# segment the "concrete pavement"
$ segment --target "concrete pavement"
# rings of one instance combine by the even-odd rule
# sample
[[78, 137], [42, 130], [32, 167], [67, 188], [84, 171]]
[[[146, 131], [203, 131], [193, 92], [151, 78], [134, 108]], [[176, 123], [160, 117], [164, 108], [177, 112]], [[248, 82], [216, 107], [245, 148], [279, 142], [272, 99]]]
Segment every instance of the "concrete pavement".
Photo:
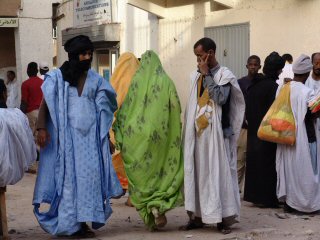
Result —
[[[311, 240], [320, 240], [320, 215], [305, 215], [283, 214], [282, 209], [264, 209], [252, 207], [251, 204], [244, 202], [242, 204], [240, 223], [234, 225], [232, 234], [227, 235], [223, 235], [218, 232], [215, 227], [209, 226], [203, 229], [184, 232], [178, 230], [178, 227], [186, 223], [188, 219], [186, 213], [182, 207], [174, 209], [167, 214], [168, 224], [163, 230], [156, 232], [149, 232], [144, 225], [135, 209], [124, 205], [126, 198], [124, 197], [120, 199], [112, 201], [113, 214], [106, 226], [96, 231], [96, 239], [102, 240], [106, 239], [111, 240], [184, 240], [210, 240], [214, 239], [221, 240], [268, 240], [284, 239]], [[30, 239], [34, 240], [51, 239], [64, 239], [51, 236], [43, 231], [38, 224], [33, 214], [32, 201], [33, 189], [36, 176], [31, 174], [26, 174], [22, 181], [14, 186], [8, 186], [6, 196], [8, 223], [11, 239]]]

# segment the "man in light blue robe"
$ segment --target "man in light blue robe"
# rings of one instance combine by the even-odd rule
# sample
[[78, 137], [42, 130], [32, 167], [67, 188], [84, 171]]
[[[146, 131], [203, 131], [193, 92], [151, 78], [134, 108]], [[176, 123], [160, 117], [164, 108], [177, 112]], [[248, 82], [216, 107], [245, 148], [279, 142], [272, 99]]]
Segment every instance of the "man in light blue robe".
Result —
[[[112, 165], [109, 144], [108, 133], [112, 123], [114, 112], [117, 108], [116, 95], [110, 84], [90, 68], [92, 59], [93, 44], [88, 37], [80, 35], [67, 41], [64, 47], [68, 53], [69, 61], [65, 62], [61, 67], [46, 74], [44, 83], [42, 87], [44, 98], [39, 111], [38, 134], [38, 143], [41, 147], [39, 171], [35, 187], [33, 203], [35, 216], [44, 230], [53, 235], [75, 235], [81, 237], [93, 237], [94, 234], [85, 223], [92, 222], [92, 227], [96, 229], [103, 226], [112, 213], [109, 200], [122, 194], [122, 189]], [[40, 203], [48, 203], [50, 207], [48, 211], [40, 212]]]

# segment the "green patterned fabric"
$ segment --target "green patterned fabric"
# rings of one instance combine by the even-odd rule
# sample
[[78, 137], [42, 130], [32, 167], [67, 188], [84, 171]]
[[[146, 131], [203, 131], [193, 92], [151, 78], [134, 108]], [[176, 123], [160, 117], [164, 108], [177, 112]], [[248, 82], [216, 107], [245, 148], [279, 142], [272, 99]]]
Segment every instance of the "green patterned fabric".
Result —
[[151, 212], [152, 207], [156, 207], [161, 215], [178, 205], [183, 205], [183, 198], [181, 190], [183, 182], [183, 160], [181, 142], [181, 109], [179, 99], [173, 82], [165, 72], [157, 55], [152, 51], [147, 51], [142, 57], [140, 66], [133, 78], [126, 98], [122, 106], [118, 112], [114, 127], [117, 146], [121, 152], [129, 182], [129, 192], [131, 200], [145, 223], [150, 229], [154, 228], [154, 218]]

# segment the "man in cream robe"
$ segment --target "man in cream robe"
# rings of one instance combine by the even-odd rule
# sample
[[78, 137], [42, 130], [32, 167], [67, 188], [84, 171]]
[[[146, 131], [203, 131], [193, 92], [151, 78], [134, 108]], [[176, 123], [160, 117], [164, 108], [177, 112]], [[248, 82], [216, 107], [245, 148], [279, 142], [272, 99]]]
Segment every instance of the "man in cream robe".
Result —
[[194, 52], [197, 57], [198, 65], [198, 72], [194, 72], [191, 77], [191, 92], [186, 110], [185, 118], [184, 140], [185, 184], [185, 207], [188, 212], [190, 219], [189, 223], [181, 228], [183, 230], [188, 230], [201, 227], [205, 224], [218, 224], [218, 229], [224, 233], [230, 233], [229, 226], [235, 222], [240, 213], [240, 202], [239, 191], [237, 181], [237, 141], [243, 119], [245, 107], [243, 95], [235, 77], [230, 70], [225, 67], [220, 67], [215, 58], [215, 53], [216, 47], [214, 41], [208, 38], [202, 38], [194, 45]]
[[305, 84], [308, 87], [314, 90], [314, 91], [318, 91], [320, 88], [320, 52], [318, 53], [316, 53], [312, 54], [312, 59], [313, 69], [308, 78]]
[[277, 183], [277, 195], [279, 200], [286, 202], [285, 210], [292, 211], [293, 209], [304, 212], [312, 212], [320, 210], [319, 157], [317, 159], [317, 140], [315, 130], [314, 120], [307, 105], [308, 100], [313, 96], [313, 90], [303, 84], [307, 79], [312, 68], [311, 59], [305, 55], [301, 55], [293, 64], [294, 79], [290, 84], [290, 94], [291, 106], [295, 120], [296, 126], [296, 142], [294, 146], [278, 144], [276, 157]]

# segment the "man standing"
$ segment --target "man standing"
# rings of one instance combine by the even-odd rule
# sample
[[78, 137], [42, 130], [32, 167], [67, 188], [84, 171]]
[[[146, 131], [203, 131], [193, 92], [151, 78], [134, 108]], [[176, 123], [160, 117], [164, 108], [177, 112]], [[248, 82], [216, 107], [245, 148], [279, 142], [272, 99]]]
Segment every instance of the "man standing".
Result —
[[40, 77], [43, 81], [45, 76], [45, 75], [49, 70], [48, 63], [46, 62], [40, 62], [39, 67]]
[[7, 74], [7, 82], [6, 84], [8, 96], [7, 100], [7, 104], [6, 102], [8, 108], [19, 108], [20, 104], [19, 99], [19, 90], [18, 83], [16, 79], [16, 76], [14, 71], [8, 71]]
[[225, 234], [231, 232], [230, 227], [233, 223], [237, 222], [236, 218], [240, 213], [240, 200], [237, 179], [237, 142], [243, 120], [245, 107], [243, 95], [238, 84], [237, 80], [230, 70], [225, 67], [221, 67], [215, 58], [216, 46], [215, 42], [209, 38], [203, 38], [194, 44], [194, 52], [197, 58], [198, 66], [198, 73], [196, 70], [191, 77], [192, 85], [190, 97], [187, 105], [185, 122], [184, 141], [185, 183], [185, 207], [188, 212], [190, 219], [187, 225], [182, 227], [181, 230], [190, 230], [196, 228], [201, 228], [205, 224], [211, 224], [216, 223], [219, 230]]
[[264, 77], [259, 79], [254, 80], [248, 90], [246, 101], [246, 118], [248, 122], [247, 148], [246, 163], [246, 178], [244, 192], [244, 200], [255, 204], [259, 206], [268, 207], [278, 207], [278, 202], [276, 194], [276, 188], [277, 180], [275, 164], [276, 154], [276, 150], [277, 144], [260, 140], [257, 136], [258, 129], [263, 118], [274, 101], [278, 85], [276, 81], [284, 66], [284, 61], [277, 52], [272, 52], [265, 60], [263, 69]]
[[[240, 133], [239, 140], [238, 138], [238, 143], [237, 156], [238, 154], [237, 165], [238, 181], [240, 192], [242, 189], [243, 183], [245, 176], [246, 157], [247, 145], [247, 127], [248, 127], [246, 118], [244, 119]], [[254, 79], [256, 78], [263, 77], [257, 72], [260, 70], [261, 66], [260, 58], [255, 55], [253, 55], [248, 58], [246, 67], [248, 70], [248, 74], [242, 78], [238, 80], [238, 82], [245, 99], [246, 99], [248, 88]]]
[[41, 86], [43, 82], [42, 78], [37, 77], [38, 69], [37, 63], [31, 61], [28, 65], [27, 69], [27, 73], [29, 77], [30, 78], [23, 82], [21, 89], [21, 95], [22, 93], [21, 101], [21, 105], [20, 107], [22, 112], [24, 112], [27, 116], [29, 121], [30, 127], [31, 128], [34, 135], [35, 136], [36, 131], [36, 127], [38, 116], [39, 109], [42, 99], [43, 95], [41, 90]]
[[308, 100], [313, 96], [313, 90], [304, 85], [312, 68], [311, 58], [303, 54], [293, 64], [294, 79], [290, 84], [290, 102], [296, 125], [296, 141], [294, 146], [278, 144], [276, 158], [277, 180], [278, 178], [277, 191], [278, 200], [286, 202], [286, 206], [285, 210], [290, 210], [294, 209], [303, 212], [314, 212], [320, 210], [320, 196], [319, 173], [319, 157], [317, 157], [317, 140], [315, 131], [314, 119], [307, 105]]
[[287, 53], [285, 54], [283, 54], [282, 57], [285, 62], [285, 66], [283, 67], [282, 72], [279, 76], [279, 79], [275, 82], [277, 82], [279, 86], [281, 86], [285, 83], [293, 79], [294, 73], [293, 75], [292, 66], [293, 58], [291, 54]]
[[309, 77], [308, 78], [305, 84], [307, 86], [316, 91], [320, 88], [320, 52], [316, 52], [318, 53], [313, 53], [312, 56], [311, 61], [312, 59], [313, 70]]
[[[110, 206], [110, 198], [121, 195], [122, 189], [112, 165], [109, 144], [108, 133], [112, 123], [114, 112], [117, 108], [116, 95], [110, 84], [102, 77], [90, 69], [92, 60], [93, 44], [87, 36], [79, 35], [67, 41], [64, 46], [69, 58], [60, 68], [48, 73], [42, 88], [44, 99], [40, 107], [38, 126], [38, 142], [41, 148], [39, 170], [35, 187], [33, 202], [35, 215], [41, 227], [52, 235], [74, 235], [79, 238], [86, 237], [93, 237], [94, 234], [85, 222], [91, 222], [94, 229], [102, 227], [113, 211]], [[49, 211], [40, 213], [40, 206], [43, 202], [50, 205]]]

